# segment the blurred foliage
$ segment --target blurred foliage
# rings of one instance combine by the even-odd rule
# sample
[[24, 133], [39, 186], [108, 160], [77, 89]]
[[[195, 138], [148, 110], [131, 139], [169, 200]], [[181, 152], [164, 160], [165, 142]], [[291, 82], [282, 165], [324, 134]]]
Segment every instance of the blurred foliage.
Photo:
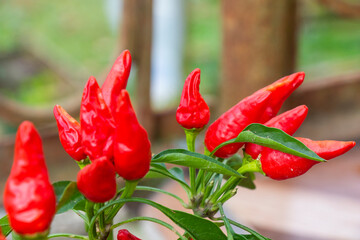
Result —
[[[97, 77], [108, 70], [109, 63], [118, 53], [116, 48], [117, 32], [111, 32], [103, 1], [91, 0], [85, 1], [62, 0], [64, 1], [26, 0], [3, 0], [0, 5], [0, 55], [4, 55], [22, 47], [29, 47], [36, 51], [38, 50], [49, 59], [55, 60], [60, 66], [64, 66], [74, 78], [70, 81], [76, 81], [82, 84], [87, 80], [87, 76], [94, 75]], [[298, 71], [306, 71], [308, 79], [354, 70], [360, 63], [360, 21], [341, 18], [332, 14], [314, 1], [302, 1], [301, 8], [301, 22], [299, 32], [299, 38]], [[221, 78], [220, 66], [221, 52], [221, 12], [219, 0], [202, 1], [198, 0], [190, 0], [185, 2], [186, 10], [186, 26], [184, 64], [184, 79], [195, 68], [200, 68], [202, 72], [202, 92], [210, 94], [216, 94], [218, 89], [218, 82]], [[29, 104], [47, 103], [58, 92], [57, 77], [48, 71], [43, 70], [25, 80], [23, 85], [17, 90], [6, 94]], [[83, 80], [77, 76], [86, 76]]]

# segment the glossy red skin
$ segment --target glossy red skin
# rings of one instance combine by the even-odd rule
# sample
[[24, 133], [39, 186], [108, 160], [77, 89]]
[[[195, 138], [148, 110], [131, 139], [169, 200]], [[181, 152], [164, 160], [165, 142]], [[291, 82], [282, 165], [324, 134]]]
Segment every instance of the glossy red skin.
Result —
[[[217, 146], [224, 142], [237, 137], [240, 132], [247, 126], [252, 123], [258, 123], [268, 103], [271, 98], [271, 92], [265, 91], [257, 92], [245, 98], [229, 110], [223, 114], [213, 123], [209, 127], [205, 135], [205, 144], [207, 148], [210, 152], [214, 150]], [[216, 151], [215, 156], [222, 158], [226, 158], [231, 156], [237, 152], [243, 145], [245, 143], [236, 143], [234, 144], [230, 144], [223, 147]]]
[[86, 158], [86, 154], [84, 152], [84, 148], [82, 145], [80, 124], [72, 117], [60, 106], [56, 104], [53, 111], [57, 123], [59, 134], [60, 141], [62, 145], [65, 150], [71, 157], [77, 161], [79, 161]]
[[8, 214], [11, 226], [14, 231], [22, 235], [38, 233], [46, 231], [50, 225], [56, 210], [56, 199], [54, 190], [49, 180], [48, 173], [44, 158], [41, 139], [37, 131], [32, 123], [28, 121], [24, 121], [19, 127], [17, 132], [15, 146], [14, 160], [9, 178], [7, 180], [4, 193], [4, 205], [5, 209]]
[[117, 235], [117, 240], [142, 240], [138, 238], [132, 234], [127, 230], [126, 229], [123, 229], [119, 230], [119, 231]]
[[296, 89], [303, 83], [305, 76], [305, 72], [298, 72], [284, 77], [265, 87], [257, 91], [259, 92], [264, 91], [269, 91], [273, 93], [271, 99], [268, 104], [268, 105], [261, 118], [260, 122], [264, 123], [276, 116], [285, 101], [295, 89]]
[[78, 172], [77, 179], [77, 185], [80, 192], [88, 199], [94, 202], [98, 203], [102, 203], [111, 200], [115, 196], [116, 192], [116, 176], [115, 169], [112, 162], [105, 158], [107, 157], [103, 157], [99, 159], [86, 166]]
[[120, 94], [119, 102], [117, 111], [114, 117], [117, 124], [115, 133], [114, 156], [114, 160], [116, 171], [120, 176], [127, 180], [135, 180], [144, 177], [149, 170], [151, 158], [151, 145], [146, 130], [139, 124], [129, 98], [128, 92], [126, 90], [122, 90]]
[[198, 128], [198, 129], [202, 128], [209, 122], [210, 116], [210, 111], [208, 106], [202, 97], [199, 91], [200, 79], [200, 69], [196, 69], [190, 73], [185, 82], [183, 89], [179, 107], [178, 108], [176, 114], [176, 119], [179, 124], [183, 127], [187, 129]]
[[[282, 180], [299, 176], [305, 173], [314, 165], [320, 163], [320, 162], [307, 159], [299, 157], [278, 151], [268, 148], [264, 148], [263, 152], [262, 150], [260, 161], [261, 161], [262, 169], [267, 176], [273, 179], [278, 180]], [[334, 158], [341, 155], [345, 153], [355, 146], [355, 142], [351, 141], [346, 142], [342, 141], [325, 140], [323, 141], [313, 141], [309, 139], [305, 138], [296, 138], [299, 140], [321, 157], [327, 160]]]
[[103, 98], [101, 90], [95, 78], [94, 77], [90, 77], [85, 87], [82, 98], [80, 113], [82, 144], [84, 147], [84, 152], [93, 160], [106, 156], [110, 161], [113, 157], [113, 146], [115, 126], [114, 120], [107, 105], [106, 104]]
[[0, 229], [0, 240], [6, 240], [5, 236], [2, 234], [1, 227]]
[[[305, 119], [307, 115], [308, 111], [308, 108], [304, 105], [302, 105], [295, 108], [285, 112], [271, 119], [263, 125], [270, 127], [277, 128], [284, 131], [286, 133], [290, 135], [293, 135], [301, 125]], [[262, 151], [264, 147], [256, 144], [250, 143], [246, 143], [245, 146], [245, 152], [249, 155], [255, 160]]]
[[121, 90], [126, 88], [131, 68], [132, 59], [129, 50], [124, 50], [121, 54], [116, 60], [111, 69], [106, 79], [101, 88], [101, 89], [105, 103], [109, 106], [111, 112], [113, 115], [117, 105], [119, 95]]

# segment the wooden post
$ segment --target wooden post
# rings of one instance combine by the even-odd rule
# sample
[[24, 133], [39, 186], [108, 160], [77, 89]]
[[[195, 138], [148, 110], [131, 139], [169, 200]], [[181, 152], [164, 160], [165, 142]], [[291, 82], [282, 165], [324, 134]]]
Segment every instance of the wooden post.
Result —
[[221, 95], [220, 111], [224, 112], [243, 98], [247, 96], [256, 90], [268, 84], [285, 75], [292, 73], [295, 67], [296, 41], [296, 0], [222, 0], [223, 38], [222, 63], [222, 76], [220, 85]]
[[123, 8], [123, 16], [121, 28], [120, 45], [121, 49], [129, 49], [132, 55], [133, 63], [137, 68], [137, 73], [135, 95], [133, 102], [136, 103], [135, 107], [139, 121], [149, 133], [151, 135], [153, 127], [153, 116], [151, 108], [150, 93], [150, 71], [152, 27], [152, 0], [125, 0]]

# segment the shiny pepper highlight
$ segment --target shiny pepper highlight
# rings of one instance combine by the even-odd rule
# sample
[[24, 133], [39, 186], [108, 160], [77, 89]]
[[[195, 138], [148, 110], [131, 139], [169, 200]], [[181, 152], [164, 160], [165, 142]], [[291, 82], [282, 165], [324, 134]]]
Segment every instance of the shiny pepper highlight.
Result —
[[[238, 103], [229, 110], [223, 114], [213, 123], [209, 127], [205, 135], [205, 144], [207, 148], [210, 152], [214, 150], [217, 146], [224, 142], [234, 138], [238, 136], [241, 131], [247, 126], [252, 123], [259, 123], [262, 116], [272, 97], [272, 92], [266, 91], [259, 91], [245, 98]], [[221, 158], [226, 158], [231, 156], [237, 152], [243, 145], [243, 143], [233, 143], [225, 146], [216, 151], [214, 155]]]
[[112, 162], [105, 158], [107, 157], [103, 157], [95, 160], [91, 164], [86, 166], [78, 172], [77, 179], [77, 185], [80, 192], [88, 199], [94, 202], [98, 203], [102, 203], [111, 200], [115, 196], [116, 192], [116, 176], [115, 169]]
[[[305, 119], [307, 115], [308, 111], [308, 108], [304, 105], [302, 105], [295, 108], [285, 112], [271, 119], [264, 124], [265, 126], [277, 128], [284, 131], [286, 133], [292, 136], [301, 125]], [[246, 143], [245, 148], [245, 150], [246, 154], [250, 155], [253, 159], [256, 159], [260, 153], [261, 153], [264, 148], [264, 147], [256, 144], [250, 143]]]
[[82, 143], [84, 147], [84, 151], [90, 158], [91, 161], [99, 158], [105, 156], [110, 160], [113, 158], [113, 145], [115, 126], [114, 120], [110, 111], [104, 100], [101, 90], [95, 78], [94, 77], [90, 77], [84, 89], [81, 103], [80, 116]]
[[127, 180], [136, 180], [145, 176], [149, 170], [151, 158], [151, 145], [146, 131], [139, 123], [130, 101], [129, 93], [123, 89], [120, 93], [118, 106], [114, 116], [116, 124], [117, 122], [115, 133], [114, 156], [114, 160], [116, 171], [120, 176]]
[[[261, 158], [260, 159], [263, 172], [269, 177], [276, 180], [282, 180], [299, 176], [305, 173], [314, 165], [320, 163], [320, 162], [307, 159], [292, 155], [268, 148], [264, 148], [261, 154]], [[334, 158], [341, 155], [345, 153], [355, 146], [355, 142], [351, 141], [346, 142], [342, 141], [325, 140], [323, 141], [315, 141], [305, 138], [296, 138], [300, 141], [305, 144], [308, 148], [312, 150], [319, 156], [327, 160]]]
[[77, 161], [79, 161], [86, 158], [86, 154], [84, 152], [84, 148], [82, 142], [80, 124], [72, 117], [60, 106], [56, 105], [53, 110], [55, 118], [56, 119], [58, 128], [60, 141], [62, 145], [65, 150], [71, 157]]
[[196, 69], [190, 73], [185, 82], [183, 89], [179, 107], [177, 108], [176, 117], [177, 122], [183, 127], [187, 129], [195, 128], [200, 129], [204, 127], [208, 122], [210, 118], [210, 112], [208, 106], [202, 97], [199, 91], [200, 79], [200, 69]]
[[54, 190], [49, 180], [48, 173], [44, 158], [41, 139], [37, 131], [32, 123], [28, 121], [24, 121], [19, 127], [16, 136], [14, 160], [9, 178], [7, 180], [4, 193], [4, 205], [5, 209], [8, 214], [11, 227], [17, 234], [25, 235], [45, 232], [48, 230], [56, 210], [56, 199]]
[[305, 72], [298, 72], [284, 77], [265, 87], [257, 91], [259, 92], [268, 91], [273, 92], [271, 99], [268, 104], [268, 105], [259, 121], [260, 123], [264, 123], [275, 116], [279, 111], [285, 100], [289, 97], [292, 92], [296, 89], [303, 83], [305, 76]]
[[117, 236], [117, 240], [142, 240], [138, 238], [132, 234], [127, 230], [125, 229], [121, 229], [120, 231], [119, 229]]

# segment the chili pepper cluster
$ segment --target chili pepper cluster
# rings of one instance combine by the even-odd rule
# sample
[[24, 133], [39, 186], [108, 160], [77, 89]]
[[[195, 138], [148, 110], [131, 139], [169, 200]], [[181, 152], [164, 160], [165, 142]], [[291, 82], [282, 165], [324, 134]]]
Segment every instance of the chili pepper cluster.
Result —
[[139, 123], [131, 103], [126, 87], [131, 67], [131, 54], [126, 50], [116, 60], [101, 89], [94, 77], [90, 77], [84, 89], [81, 102], [80, 117], [80, 124], [73, 118], [60, 106], [55, 106], [54, 110], [54, 114], [58, 127], [60, 140], [66, 152], [78, 162], [88, 157], [92, 163], [79, 171], [77, 179], [78, 189], [91, 201], [100, 203], [105, 202], [113, 198], [116, 193], [116, 173], [126, 180], [137, 180], [145, 176], [149, 169], [151, 157], [150, 142], [146, 131]]
[[[208, 128], [205, 134], [205, 145], [208, 151], [212, 152], [219, 145], [238, 136], [249, 124], [256, 123], [261, 123], [269, 127], [273, 127], [282, 130], [289, 135], [293, 135], [305, 119], [308, 112], [307, 106], [303, 105], [278, 115], [277, 114], [285, 101], [303, 82], [305, 75], [302, 71], [282, 78], [250, 95], [239, 102], [213, 122]], [[244, 149], [245, 155], [249, 155], [252, 159], [260, 162], [262, 170], [268, 177], [279, 180], [295, 177], [303, 174], [308, 171], [311, 167], [319, 162], [295, 156], [251, 143], [243, 143], [232, 143], [218, 149], [214, 154], [218, 158], [222, 159], [231, 157], [236, 153], [245, 145]], [[192, 128], [196, 129], [203, 128], [207, 123], [209, 119], [209, 108], [199, 93], [200, 71], [195, 69], [189, 76], [185, 82], [180, 105], [177, 111], [177, 121], [186, 129]], [[355, 142], [331, 141], [327, 140], [323, 141], [313, 141], [309, 139], [301, 138], [297, 139], [302, 142], [321, 157], [327, 160], [338, 156], [346, 152], [355, 146]]]
[[[166, 150], [154, 156], [152, 164], [151, 145], [146, 131], [138, 121], [126, 88], [131, 66], [131, 55], [126, 49], [116, 60], [101, 88], [94, 77], [90, 77], [85, 86], [81, 100], [80, 121], [72, 117], [60, 105], [55, 105], [53, 112], [58, 126], [60, 142], [65, 150], [80, 166], [76, 184], [85, 206], [81, 208], [82, 214], [73, 206], [73, 210], [85, 220], [89, 236], [65, 235], [80, 239], [111, 239], [113, 229], [123, 224], [137, 220], [153, 221], [167, 227], [178, 235], [181, 240], [195, 239], [208, 240], [204, 237], [209, 230], [208, 226], [219, 228], [214, 222], [225, 225], [229, 235], [234, 234], [230, 225], [242, 226], [227, 219], [224, 215], [222, 205], [236, 194], [236, 187], [244, 177], [253, 178], [253, 172], [260, 172], [275, 180], [282, 180], [302, 175], [319, 162], [270, 148], [277, 146], [258, 141], [233, 141], [253, 123], [260, 123], [257, 127], [276, 129], [280, 135], [271, 135], [272, 140], [285, 137], [292, 143], [302, 144], [300, 148], [313, 151], [320, 159], [329, 160], [345, 153], [355, 146], [355, 142], [330, 140], [316, 141], [307, 138], [291, 137], [303, 123], [308, 113], [308, 106], [302, 105], [277, 115], [284, 102], [304, 81], [304, 72], [295, 73], [280, 79], [248, 96], [224, 113], [211, 124], [206, 131], [204, 140], [205, 154], [195, 153], [195, 140], [199, 132], [204, 129], [210, 119], [210, 110], [200, 92], [200, 69], [196, 69], [186, 78], [176, 116], [177, 122], [184, 128], [189, 151], [176, 149]], [[4, 190], [4, 205], [11, 227], [18, 239], [47, 239], [50, 225], [57, 210], [55, 191], [50, 182], [42, 148], [42, 141], [32, 122], [25, 121], [19, 127], [16, 136], [14, 162]], [[136, 217], [114, 225], [113, 219], [125, 203], [131, 201], [147, 204], [160, 210], [186, 232], [181, 234], [169, 224], [153, 218]], [[197, 217], [192, 219], [208, 227], [199, 234], [200, 228], [192, 229], [184, 219], [191, 219], [188, 213], [173, 210], [144, 198], [131, 198], [134, 190], [144, 190], [165, 193], [179, 200], [185, 208], [192, 209]], [[137, 186], [139, 179], [145, 177], [149, 170], [177, 181], [183, 186], [189, 197], [188, 204], [173, 194], [160, 189], [144, 186]], [[189, 184], [181, 176], [181, 169], [169, 170], [162, 163], [176, 163], [189, 167]], [[125, 229], [120, 229], [116, 236], [118, 240], [141, 240]], [[243, 148], [241, 163], [235, 170], [228, 167], [229, 161]], [[125, 179], [125, 188], [118, 189], [116, 179], [117, 175]], [[219, 239], [226, 239], [224, 233], [218, 229]], [[69, 189], [68, 201], [76, 191]], [[197, 160], [206, 161], [203, 165], [193, 163]], [[226, 173], [230, 174], [224, 184], [223, 179]], [[0, 240], [5, 239], [0, 228]], [[206, 167], [217, 164], [217, 169]], [[220, 211], [221, 217], [213, 218]], [[184, 158], [192, 163], [183, 163]], [[162, 155], [162, 161], [156, 163]]]

